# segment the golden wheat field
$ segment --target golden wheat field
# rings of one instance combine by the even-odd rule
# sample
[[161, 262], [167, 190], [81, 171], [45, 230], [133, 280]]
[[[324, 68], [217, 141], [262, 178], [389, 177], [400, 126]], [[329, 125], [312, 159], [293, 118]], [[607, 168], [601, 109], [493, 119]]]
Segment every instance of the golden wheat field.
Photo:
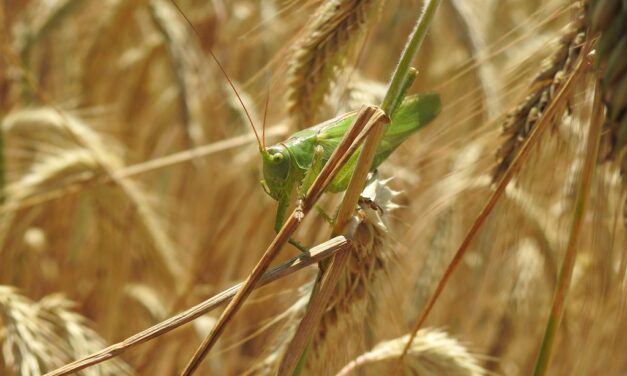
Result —
[[[369, 168], [357, 168], [347, 193], [325, 193], [314, 207], [312, 193], [291, 193], [284, 231], [297, 230], [274, 241], [277, 202], [264, 192], [261, 148], [280, 143], [299, 130], [366, 105], [380, 106], [404, 46], [426, 4], [409, 0], [10, 0], [0, 3], [0, 375], [172, 375], [176, 374], [223, 375], [627, 375], [627, 178], [627, 7], [618, 0], [442, 0], [439, 4], [413, 65], [419, 71], [409, 93], [439, 93], [442, 106], [435, 120], [407, 138], [379, 167], [357, 201]], [[246, 279], [260, 259], [277, 268], [249, 294], [241, 293], [223, 315], [232, 287]], [[361, 159], [384, 127], [384, 115], [366, 137]], [[334, 175], [324, 169], [312, 186]], [[307, 252], [285, 241], [291, 235]], [[278, 257], [261, 257], [269, 247]]]

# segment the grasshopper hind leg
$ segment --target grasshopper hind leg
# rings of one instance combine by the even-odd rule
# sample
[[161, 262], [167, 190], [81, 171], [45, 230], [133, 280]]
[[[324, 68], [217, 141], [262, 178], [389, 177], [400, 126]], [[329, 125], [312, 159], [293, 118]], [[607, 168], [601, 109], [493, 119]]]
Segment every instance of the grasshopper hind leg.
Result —
[[303, 178], [297, 189], [297, 215], [299, 215], [299, 221], [304, 217], [303, 208], [303, 201], [309, 189], [313, 183], [319, 175], [322, 169], [323, 165], [322, 157], [324, 150], [321, 145], [317, 145], [314, 150], [312, 161]]

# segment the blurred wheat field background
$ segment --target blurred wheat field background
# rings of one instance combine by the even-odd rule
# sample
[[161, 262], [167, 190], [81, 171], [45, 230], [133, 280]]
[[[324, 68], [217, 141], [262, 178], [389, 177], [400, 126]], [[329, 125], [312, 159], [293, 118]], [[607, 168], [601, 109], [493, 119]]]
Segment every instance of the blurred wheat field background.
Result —
[[[39, 375], [120, 341], [230, 287], [246, 277], [272, 239], [276, 204], [261, 188], [261, 159], [244, 111], [208, 51], [214, 51], [238, 89], [256, 125], [263, 124], [265, 100], [269, 98], [266, 135], [269, 144], [281, 141], [293, 132], [365, 104], [379, 104], [400, 53], [420, 11], [421, 1], [335, 1], [352, 4], [356, 13], [331, 13], [339, 19], [314, 58], [306, 55], [316, 10], [328, 1], [176, 0], [199, 33], [198, 37], [169, 0], [45, 1], [5, 1], [1, 7], [0, 107], [3, 193], [0, 217], [0, 375]], [[577, 52], [584, 41], [576, 39], [581, 3], [562, 0], [536, 1], [444, 0], [414, 65], [420, 72], [411, 92], [439, 92], [444, 107], [435, 122], [408, 139], [379, 169], [378, 174], [395, 192], [384, 254], [371, 263], [350, 264], [358, 279], [366, 268], [373, 278], [362, 281], [359, 291], [339, 292], [323, 320], [304, 374], [336, 374], [354, 359], [354, 374], [388, 374], [386, 354], [396, 351], [416, 320], [460, 243], [494, 188], [494, 184], [529, 131], [502, 132], [531, 91], [550, 98], [554, 93], [533, 79], [542, 72], [552, 72], [548, 81], [558, 82], [575, 64], [564, 57], [547, 61], [552, 56]], [[579, 76], [564, 111], [543, 135], [486, 221], [415, 341], [406, 373], [425, 375], [526, 375], [532, 371], [540, 346], [560, 268], [569, 241], [589, 133], [596, 75], [592, 66]], [[625, 214], [625, 181], [620, 174], [620, 141], [600, 150], [579, 237], [571, 284], [548, 375], [627, 375], [627, 246]], [[316, 269], [312, 267], [256, 290], [202, 366], [199, 374], [272, 374], [304, 310]], [[81, 373], [167, 375], [179, 373], [220, 315], [217, 309], [180, 328], [127, 351]], [[323, 218], [312, 212], [300, 227], [296, 238], [313, 246], [327, 240], [330, 230]], [[339, 196], [328, 194], [320, 205], [332, 213]], [[626, 88], [624, 67], [617, 77], [617, 98]], [[299, 253], [287, 246], [279, 256], [283, 261]]]

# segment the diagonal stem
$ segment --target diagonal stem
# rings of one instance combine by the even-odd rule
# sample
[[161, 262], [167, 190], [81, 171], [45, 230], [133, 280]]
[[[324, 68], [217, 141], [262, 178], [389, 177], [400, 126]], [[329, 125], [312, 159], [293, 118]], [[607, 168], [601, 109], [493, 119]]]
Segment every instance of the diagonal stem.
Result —
[[439, 5], [440, 0], [429, 0], [425, 4], [424, 9], [418, 20], [402, 53], [391, 79], [388, 89], [381, 105], [381, 107], [386, 114], [391, 115], [395, 109], [402, 101], [405, 88], [405, 80], [410, 71], [412, 63], [417, 53], [420, 48], [430, 26], [434, 15]]
[[[583, 63], [583, 58], [580, 59], [574, 69], [573, 73], [564, 84], [555, 97], [556, 98], [547, 108], [544, 114], [534, 128], [498, 184], [495, 190], [486, 203], [471, 226], [450, 262], [432, 294], [426, 304], [413, 328], [406, 345], [399, 359], [398, 371], [418, 331], [422, 326], [455, 270], [460, 263], [474, 238], [504, 192], [512, 178], [529, 156], [530, 151], [538, 142], [541, 136], [551, 122], [549, 121], [556, 115], [558, 108], [559, 98], [563, 98], [570, 92], [580, 73]], [[582, 56], [587, 55], [582, 52]]]

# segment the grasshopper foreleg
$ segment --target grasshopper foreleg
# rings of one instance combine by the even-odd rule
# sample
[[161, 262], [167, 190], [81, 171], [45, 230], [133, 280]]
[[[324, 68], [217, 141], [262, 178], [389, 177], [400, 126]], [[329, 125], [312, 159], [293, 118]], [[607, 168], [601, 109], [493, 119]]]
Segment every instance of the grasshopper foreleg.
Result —
[[274, 228], [277, 233], [279, 232], [283, 225], [285, 218], [285, 214], [288, 208], [289, 204], [289, 198], [285, 196], [279, 199], [277, 209]]
[[306, 195], [308, 190], [320, 173], [323, 166], [322, 157], [324, 150], [321, 145], [317, 145], [314, 150], [314, 153], [312, 158], [312, 162], [298, 188], [297, 211], [297, 217], [300, 221], [304, 217], [303, 208], [303, 200]]

